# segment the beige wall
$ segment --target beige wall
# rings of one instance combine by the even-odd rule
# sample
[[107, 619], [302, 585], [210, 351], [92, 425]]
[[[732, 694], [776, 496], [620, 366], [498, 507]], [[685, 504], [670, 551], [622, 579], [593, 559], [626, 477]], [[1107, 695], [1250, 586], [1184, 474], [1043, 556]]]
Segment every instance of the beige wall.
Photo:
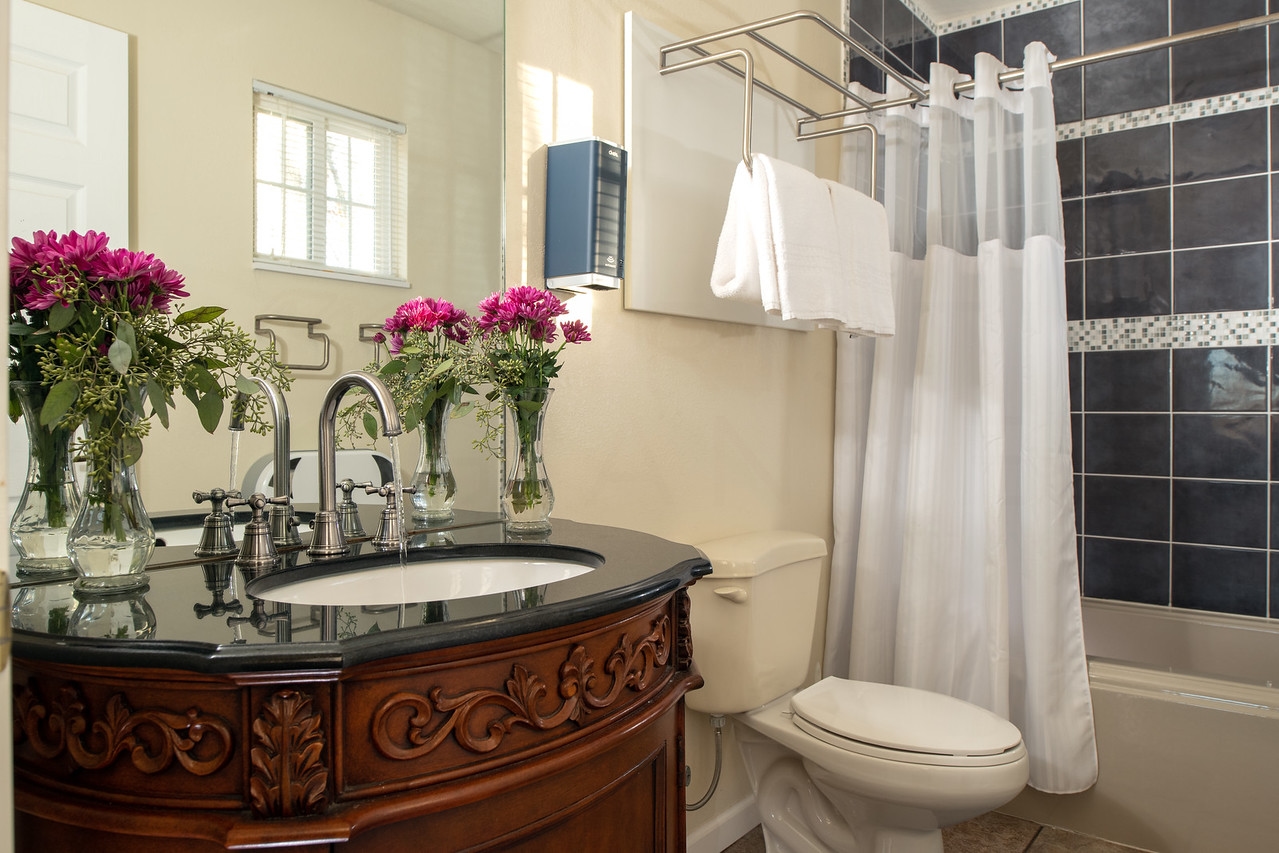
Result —
[[[467, 308], [500, 286], [501, 93], [502, 56], [366, 0], [224, 0], [202, 3], [161, 0], [41, 0], [41, 4], [130, 34], [132, 163], [131, 247], [152, 252], [187, 277], [188, 305], [216, 304], [250, 333], [257, 314], [286, 314], [323, 319], [318, 329], [334, 341], [329, 369], [298, 372], [289, 399], [294, 449], [316, 448], [318, 411], [324, 391], [340, 373], [363, 367], [372, 357], [371, 345], [358, 343], [358, 325], [380, 322], [411, 296], [448, 296]], [[252, 82], [261, 80], [408, 125], [410, 192], [408, 269], [412, 290], [252, 270]], [[149, 510], [191, 508], [190, 491], [226, 485], [231, 441], [225, 431], [209, 437], [184, 400], [168, 433], [155, 423], [138, 471]], [[450, 444], [461, 485], [459, 507], [496, 508], [496, 466], [471, 450], [464, 435]], [[291, 362], [318, 363], [320, 345], [306, 342], [305, 325], [273, 324]], [[241, 443], [241, 473], [253, 459], [272, 452], [271, 439], [246, 435]], [[416, 462], [417, 440], [411, 436], [401, 449], [405, 468]]]
[[[590, 320], [594, 341], [568, 351], [547, 428], [548, 467], [556, 490], [555, 514], [581, 521], [629, 527], [690, 543], [761, 528], [795, 528], [830, 538], [834, 347], [831, 333], [802, 333], [625, 311], [618, 292], [575, 297], [573, 310]], [[624, 139], [623, 14], [630, 9], [683, 38], [793, 11], [793, 4], [779, 0], [737, 0], [733, 3], [674, 0], [512, 0], [508, 1], [507, 132], [507, 282], [537, 281], [540, 252], [542, 198], [534, 180], [530, 190], [527, 165], [546, 142], [594, 135], [616, 141]], [[693, 833], [750, 792], [730, 736], [726, 751], [728, 764], [720, 791], [707, 807], [689, 815]], [[713, 743], [705, 716], [690, 713], [688, 724], [693, 779], [690, 800], [701, 795], [709, 781]], [[839, 52], [830, 37], [822, 38], [809, 23], [775, 31], [780, 42], [802, 40], [800, 51], [833, 76], [838, 74]], [[794, 75], [767, 62], [762, 77], [791, 92]], [[810, 7], [836, 22], [842, 20], [839, 0], [822, 0]], [[805, 86], [805, 99], [834, 109], [827, 94]]]

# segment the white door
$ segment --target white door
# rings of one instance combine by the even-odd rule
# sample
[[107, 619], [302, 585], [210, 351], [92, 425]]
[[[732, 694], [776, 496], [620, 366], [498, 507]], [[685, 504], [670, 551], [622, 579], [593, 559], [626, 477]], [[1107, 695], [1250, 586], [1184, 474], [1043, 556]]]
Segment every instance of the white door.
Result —
[[[113, 247], [129, 247], [129, 165], [128, 34], [20, 0], [12, 3], [9, 76], [9, 235], [29, 239], [35, 230], [59, 232], [95, 230], [108, 234]], [[21, 493], [28, 458], [24, 425], [8, 425], [8, 520]]]

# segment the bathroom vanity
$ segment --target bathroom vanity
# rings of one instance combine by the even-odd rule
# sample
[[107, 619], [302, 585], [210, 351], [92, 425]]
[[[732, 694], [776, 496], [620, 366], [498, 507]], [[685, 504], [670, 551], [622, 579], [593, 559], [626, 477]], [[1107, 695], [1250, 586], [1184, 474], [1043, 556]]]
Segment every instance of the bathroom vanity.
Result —
[[[273, 602], [248, 597], [245, 574], [228, 562], [189, 562], [189, 548], [158, 548], [145, 591], [115, 606], [126, 615], [114, 639], [65, 636], [70, 583], [17, 589], [14, 638], [13, 695], [16, 826], [18, 850], [207, 851], [227, 849], [328, 850], [674, 851], [684, 849], [683, 694], [702, 683], [692, 664], [687, 587], [711, 568], [696, 549], [632, 531], [556, 520], [549, 536], [533, 542], [510, 542], [498, 521], [415, 534], [411, 541], [434, 560], [486, 554], [587, 554], [591, 570], [545, 585], [452, 599], [343, 606]], [[353, 564], [370, 566], [399, 558], [355, 542]], [[287, 572], [308, 572], [304, 551], [283, 554]], [[149, 618], [150, 638], [127, 637]]]

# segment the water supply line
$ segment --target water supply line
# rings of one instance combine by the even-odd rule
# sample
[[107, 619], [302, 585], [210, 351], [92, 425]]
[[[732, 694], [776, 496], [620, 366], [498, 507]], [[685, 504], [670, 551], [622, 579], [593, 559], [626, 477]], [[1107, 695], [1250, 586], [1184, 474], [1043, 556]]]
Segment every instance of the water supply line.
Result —
[[[722, 732], [726, 722], [725, 715], [715, 714], [710, 716], [710, 722], [714, 731], [715, 753], [715, 759], [713, 775], [708, 790], [696, 803], [686, 805], [686, 811], [693, 811], [701, 808], [707, 804], [717, 789], [722, 767]], [[687, 775], [691, 778], [691, 769], [686, 768]]]

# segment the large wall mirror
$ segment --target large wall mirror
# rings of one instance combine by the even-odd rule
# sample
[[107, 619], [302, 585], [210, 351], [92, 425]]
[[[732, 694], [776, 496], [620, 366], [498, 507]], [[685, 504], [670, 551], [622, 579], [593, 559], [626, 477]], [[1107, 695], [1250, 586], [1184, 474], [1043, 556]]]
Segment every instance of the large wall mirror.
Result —
[[[187, 277], [187, 306], [220, 305], [251, 334], [260, 315], [318, 319], [319, 324], [267, 320], [287, 363], [324, 368], [295, 370], [293, 389], [286, 395], [294, 450], [316, 449], [320, 400], [337, 375], [364, 367], [374, 358], [373, 344], [362, 340], [361, 327], [380, 323], [402, 302], [417, 295], [446, 298], [469, 310], [502, 283], [504, 1], [500, 0], [111, 0], [38, 0], [41, 7], [124, 34], [128, 70], [114, 111], [127, 138], [124, 197], [114, 200], [124, 219], [84, 214], [86, 199], [40, 198], [10, 172], [11, 233], [29, 238], [32, 230], [107, 230], [113, 243], [152, 253]], [[256, 80], [404, 125], [407, 137], [407, 288], [253, 268], [253, 87]], [[233, 470], [231, 433], [206, 434], [186, 404], [167, 431], [155, 423], [137, 472], [150, 512], [197, 511], [191, 491], [223, 487], [272, 452], [272, 438], [242, 435]], [[15, 25], [11, 45], [11, 80], [18, 91], [10, 124], [45, 121], [60, 110], [82, 122], [94, 115], [46, 71], [63, 71], [56, 56], [40, 58], [40, 34], [25, 44]], [[451, 422], [448, 449], [459, 484], [457, 509], [497, 510], [501, 464], [471, 447], [481, 429], [467, 418]], [[403, 475], [410, 476], [419, 450], [416, 434], [399, 440]], [[11, 458], [11, 480], [18, 481], [26, 463]], [[83, 73], [71, 67], [68, 81]]]

